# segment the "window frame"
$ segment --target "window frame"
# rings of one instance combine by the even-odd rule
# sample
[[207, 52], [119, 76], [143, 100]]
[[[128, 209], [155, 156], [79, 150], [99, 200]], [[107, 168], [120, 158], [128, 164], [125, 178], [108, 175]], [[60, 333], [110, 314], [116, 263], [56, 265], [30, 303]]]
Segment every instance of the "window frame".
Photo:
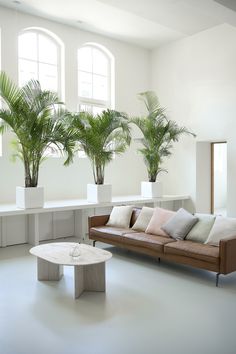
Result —
[[[80, 47], [77, 51], [77, 81], [78, 79], [77, 88], [77, 92], [78, 102], [77, 107], [78, 111], [83, 111], [81, 108], [82, 105], [87, 106], [91, 106], [91, 108], [96, 107], [103, 109], [110, 108], [110, 109], [114, 108], [114, 57], [110, 51], [106, 48], [99, 44], [95, 43], [87, 43]], [[80, 71], [87, 72], [83, 70], [80, 70], [79, 65], [79, 51], [84, 48], [88, 48], [95, 49], [101, 52], [107, 59], [108, 64], [107, 71], [107, 80], [108, 92], [108, 96], [107, 100], [100, 100], [100, 99], [84, 97], [79, 95], [80, 85], [79, 75]], [[91, 73], [93, 79], [94, 74], [96, 75], [93, 70], [86, 73]], [[90, 112], [92, 110], [87, 110]], [[92, 84], [93, 86], [93, 81]]]
[[[64, 62], [63, 57], [64, 59], [64, 45], [62, 41], [55, 35], [51, 32], [43, 28], [31, 27], [33, 28], [26, 28], [19, 32], [18, 37], [18, 54], [17, 58], [18, 68], [18, 82], [20, 86], [20, 71], [19, 60], [21, 59], [29, 61], [33, 63], [36, 63], [37, 67], [37, 80], [39, 80], [39, 65], [44, 64], [56, 67], [57, 79], [57, 89], [56, 91], [60, 99], [64, 99], [64, 89], [63, 85], [64, 81], [63, 76], [64, 72], [63, 68]], [[21, 36], [28, 33], [32, 33], [36, 34], [37, 57], [37, 60], [30, 59], [23, 57], [19, 56], [19, 40]], [[55, 65], [45, 62], [39, 60], [39, 35], [46, 37], [50, 41], [56, 46], [57, 60], [57, 64]]]

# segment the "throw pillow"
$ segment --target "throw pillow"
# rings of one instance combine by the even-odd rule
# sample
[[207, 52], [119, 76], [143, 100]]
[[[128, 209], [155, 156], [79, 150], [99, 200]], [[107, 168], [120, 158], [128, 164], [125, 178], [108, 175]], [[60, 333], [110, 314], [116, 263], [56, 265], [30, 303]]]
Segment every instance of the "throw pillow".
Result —
[[215, 221], [215, 216], [213, 215], [196, 213], [195, 216], [198, 217], [198, 221], [193, 227], [187, 235], [185, 240], [189, 240], [201, 243], [204, 243], [207, 239]]
[[173, 211], [172, 211], [157, 207], [156, 209], [155, 207], [153, 214], [145, 232], [146, 233], [162, 236], [166, 237], [170, 237], [169, 236], [164, 230], [162, 230], [161, 226], [167, 222], [171, 217], [177, 213]]
[[125, 228], [129, 228], [130, 226], [130, 222], [133, 209], [133, 206], [115, 206], [113, 208], [108, 221], [106, 225], [109, 226]]
[[229, 218], [225, 217], [217, 216], [214, 224], [211, 230], [208, 238], [206, 242], [205, 243], [210, 245], [219, 246], [219, 244], [220, 240], [226, 238], [234, 236], [236, 236], [236, 218]]
[[154, 211], [154, 208], [147, 207], [143, 207], [137, 219], [132, 228], [133, 229], [139, 231], [143, 231], [144, 233], [150, 221]]
[[162, 229], [173, 238], [179, 240], [183, 240], [188, 233], [195, 224], [197, 223], [198, 219], [196, 216], [194, 216], [181, 207], [172, 218], [162, 226]]

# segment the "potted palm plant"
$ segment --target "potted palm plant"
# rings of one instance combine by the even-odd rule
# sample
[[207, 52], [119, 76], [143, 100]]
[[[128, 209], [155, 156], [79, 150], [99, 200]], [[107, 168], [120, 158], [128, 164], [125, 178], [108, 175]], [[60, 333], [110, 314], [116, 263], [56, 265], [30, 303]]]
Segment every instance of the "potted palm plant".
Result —
[[114, 110], [106, 109], [101, 114], [94, 116], [93, 114], [86, 112], [81, 112], [74, 114], [69, 114], [70, 127], [75, 130], [76, 140], [79, 144], [80, 149], [82, 149], [90, 160], [92, 167], [94, 180], [94, 184], [87, 184], [87, 199], [91, 202], [107, 202], [111, 201], [112, 190], [110, 184], [104, 184], [104, 174], [106, 165], [110, 162], [115, 154], [120, 154], [125, 151], [131, 140], [129, 124], [128, 118], [123, 114]]
[[61, 152], [65, 152], [67, 156], [65, 163], [66, 165], [72, 160], [74, 143], [72, 139], [72, 132], [65, 126], [64, 121], [66, 114], [65, 110], [59, 101], [57, 94], [50, 91], [42, 91], [39, 81], [31, 80], [21, 88], [17, 87], [4, 72], [0, 72], [0, 96], [3, 101], [4, 107], [0, 109], [0, 131], [9, 130], [15, 134], [14, 144], [15, 152], [14, 156], [19, 157], [22, 161], [24, 165], [25, 175], [25, 187], [16, 187], [16, 203], [19, 208], [33, 208], [42, 207], [44, 202], [43, 187], [38, 187], [39, 168], [41, 163], [45, 158], [45, 154], [48, 148], [56, 147]]
[[158, 174], [163, 171], [168, 172], [161, 167], [164, 159], [165, 158], [171, 155], [171, 152], [174, 142], [177, 142], [182, 134], [190, 134], [196, 136], [186, 128], [178, 126], [176, 122], [167, 118], [165, 114], [165, 109], [161, 107], [155, 92], [151, 91], [149, 91], [138, 94], [138, 98], [144, 102], [147, 110], [147, 116], [131, 118], [131, 121], [141, 130], [143, 137], [139, 140], [143, 146], [143, 147], [138, 150], [143, 156], [147, 171], [149, 182], [143, 181], [141, 184], [141, 193], [143, 197], [161, 197], [163, 190], [161, 182], [156, 181]]

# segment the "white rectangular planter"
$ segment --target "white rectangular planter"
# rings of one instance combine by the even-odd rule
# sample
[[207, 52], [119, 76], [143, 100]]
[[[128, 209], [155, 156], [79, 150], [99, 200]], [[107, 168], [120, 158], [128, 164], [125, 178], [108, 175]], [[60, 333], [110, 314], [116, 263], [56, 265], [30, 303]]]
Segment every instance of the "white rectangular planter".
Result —
[[142, 197], [153, 198], [155, 198], [162, 197], [163, 193], [163, 187], [162, 182], [148, 182], [144, 181], [142, 182], [141, 183], [141, 193]]
[[38, 208], [43, 207], [44, 203], [44, 188], [42, 187], [28, 187], [28, 188], [17, 186], [16, 189], [16, 204], [18, 208], [26, 209], [33, 208]]
[[112, 196], [112, 185], [110, 184], [97, 185], [95, 184], [87, 184], [87, 198], [88, 202], [101, 203], [107, 202], [111, 202]]

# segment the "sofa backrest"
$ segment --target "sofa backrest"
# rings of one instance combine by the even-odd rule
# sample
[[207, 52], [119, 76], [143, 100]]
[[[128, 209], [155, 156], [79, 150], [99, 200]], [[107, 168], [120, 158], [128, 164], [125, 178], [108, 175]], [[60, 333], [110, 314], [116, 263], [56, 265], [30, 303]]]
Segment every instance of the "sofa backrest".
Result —
[[139, 214], [140, 214], [141, 210], [141, 208], [136, 208], [136, 206], [133, 210], [130, 222], [130, 227], [132, 227], [136, 221]]

